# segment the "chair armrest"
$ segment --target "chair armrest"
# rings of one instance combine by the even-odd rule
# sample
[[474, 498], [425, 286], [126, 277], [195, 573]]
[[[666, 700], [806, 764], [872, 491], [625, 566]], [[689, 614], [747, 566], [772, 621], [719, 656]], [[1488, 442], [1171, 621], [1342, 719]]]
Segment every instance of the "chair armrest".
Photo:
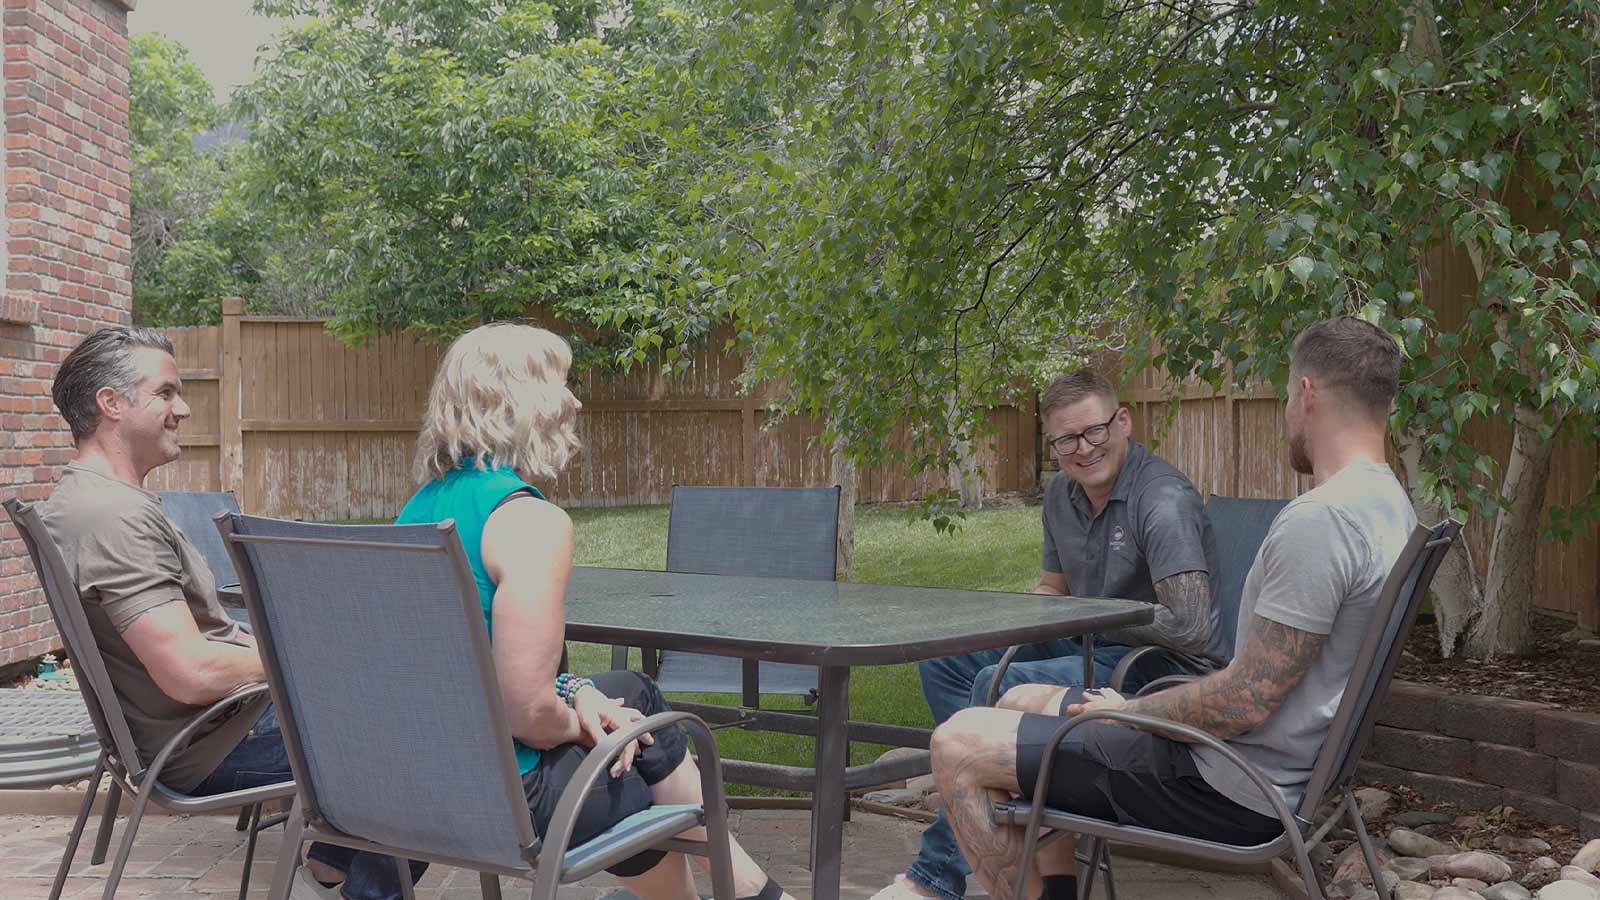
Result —
[[[1297, 858], [1304, 858], [1304, 839], [1301, 831], [1302, 823], [1289, 809], [1281, 796], [1261, 772], [1231, 747], [1211, 734], [1190, 726], [1162, 719], [1119, 710], [1091, 709], [1068, 719], [1057, 728], [1046, 747], [1056, 748], [1075, 728], [1089, 721], [1106, 720], [1144, 731], [1175, 736], [1189, 743], [1204, 745], [1214, 750], [1241, 769], [1268, 801], [1295, 848]], [[1025, 831], [1024, 847], [1035, 846], [1047, 800], [1050, 773], [1057, 754], [1047, 751], [1043, 756], [1033, 793], [1031, 809]], [[1028, 871], [1024, 868], [1019, 870], [1012, 892], [1013, 897], [1022, 897], [1022, 884]]]
[[1155, 679], [1144, 685], [1134, 696], [1145, 696], [1172, 687], [1191, 682], [1198, 679], [1200, 675], [1170, 675]]
[[995, 673], [991, 681], [986, 699], [986, 705], [992, 707], [997, 704], [999, 697], [999, 689], [1010, 666], [1021, 649], [1023, 645], [1013, 645], [1006, 650], [996, 667]]
[[204, 710], [193, 717], [171, 738], [162, 746], [148, 767], [136, 775], [137, 781], [141, 782], [146, 778], [156, 779], [178, 747], [187, 745], [189, 737], [204, 723], [217, 713], [231, 704], [246, 700], [269, 691], [269, 686], [265, 683], [257, 683], [243, 687], [216, 701]]
[[1167, 658], [1172, 664], [1186, 670], [1189, 675], [1201, 675], [1216, 671], [1218, 667], [1209, 660], [1159, 645], [1145, 645], [1136, 648], [1119, 660], [1112, 673], [1109, 686], [1119, 692], [1123, 692], [1128, 673], [1139, 660], [1149, 656], [1158, 654]]
[[[563, 857], [568, 849], [582, 804], [602, 772], [620, 755], [627, 744], [641, 735], [680, 723], [689, 733], [698, 756], [697, 762], [702, 786], [702, 798], [709, 840], [713, 845], [721, 831], [722, 852], [727, 852], [726, 807], [719, 751], [711, 730], [700, 717], [686, 711], [668, 711], [647, 717], [608, 735], [585, 758], [564, 787], [546, 833], [541, 836], [541, 850], [536, 872], [559, 873]], [[714, 825], [713, 818], [720, 822], [720, 828]]]

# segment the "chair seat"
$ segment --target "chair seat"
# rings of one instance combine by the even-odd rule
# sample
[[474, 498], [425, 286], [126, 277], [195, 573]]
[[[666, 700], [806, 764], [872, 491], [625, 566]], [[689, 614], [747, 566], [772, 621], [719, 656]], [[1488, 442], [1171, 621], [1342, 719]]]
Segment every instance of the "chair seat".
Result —
[[[662, 651], [656, 681], [661, 691], [672, 693], [740, 693], [742, 684], [742, 660], [731, 658], [683, 652]], [[812, 666], [785, 663], [763, 662], [759, 664], [759, 687], [762, 694], [806, 695], [817, 689], [817, 669]]]
[[[1041, 819], [1042, 824], [1050, 829], [1070, 831], [1079, 834], [1108, 838], [1112, 843], [1159, 849], [1174, 849], [1192, 854], [1197, 848], [1204, 848], [1206, 857], [1242, 863], [1253, 863], [1278, 857], [1289, 845], [1288, 836], [1282, 835], [1269, 842], [1253, 846], [1239, 846], [1107, 821], [1058, 811], [1046, 808]], [[994, 804], [991, 817], [996, 824], [1024, 827], [1032, 811], [1032, 803], [1017, 800]]]
[[637, 846], [637, 842], [646, 842], [664, 839], [701, 824], [703, 820], [703, 807], [697, 804], [652, 806], [623, 820], [584, 844], [570, 849], [565, 853], [561, 880], [565, 883], [583, 878], [634, 854], [629, 853], [617, 859], [614, 851], [620, 846]]

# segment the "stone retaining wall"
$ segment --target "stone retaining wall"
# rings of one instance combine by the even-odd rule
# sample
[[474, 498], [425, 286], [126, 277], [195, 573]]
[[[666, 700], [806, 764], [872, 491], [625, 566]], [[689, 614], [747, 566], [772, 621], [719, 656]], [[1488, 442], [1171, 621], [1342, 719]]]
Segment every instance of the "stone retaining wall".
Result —
[[1444, 689], [1396, 680], [1379, 715], [1372, 739], [1358, 772], [1360, 780], [1390, 782], [1412, 787], [1430, 799], [1483, 809], [1507, 804], [1540, 821], [1576, 828], [1584, 839], [1600, 838], [1600, 714], [1566, 711], [1541, 703], [1452, 693]]

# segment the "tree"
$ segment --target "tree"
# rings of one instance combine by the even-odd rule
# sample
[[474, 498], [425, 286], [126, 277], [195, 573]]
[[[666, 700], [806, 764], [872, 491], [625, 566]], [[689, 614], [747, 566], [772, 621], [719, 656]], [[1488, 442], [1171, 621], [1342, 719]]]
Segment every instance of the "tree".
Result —
[[[752, 334], [758, 376], [784, 381], [793, 408], [824, 415], [867, 461], [898, 421], [924, 422], [911, 461], [923, 469], [948, 464], [952, 446], [978, 429], [978, 409], [1052, 363], [1052, 343], [1117, 333], [1131, 342], [1131, 362], [1212, 381], [1285, 380], [1288, 342], [1302, 325], [1337, 312], [1357, 312], [1391, 331], [1405, 351], [1404, 388], [1392, 423], [1416, 498], [1441, 510], [1495, 518], [1485, 580], [1469, 565], [1456, 569], [1477, 591], [1455, 622], [1474, 657], [1524, 652], [1552, 438], [1566, 432], [1592, 443], [1600, 416], [1600, 266], [1592, 246], [1600, 219], [1596, 75], [1600, 23], [1593, 0], [1536, 3], [1324, 4], [1309, 2], [905, 2], [738, 5], [727, 10], [729, 28], [787, 93], [783, 139], [754, 178], [720, 186], [715, 200], [738, 256], [732, 303]], [[1428, 304], [1427, 261], [1454, 247], [1469, 252], [1480, 280], [1471, 307], [1456, 322]], [[1498, 420], [1515, 433], [1506, 468], [1464, 438], [1470, 421]], [[1600, 493], [1574, 508], [1550, 511], [1549, 532], [1560, 538], [1600, 520]], [[966, 420], [946, 427], [942, 401], [954, 393]]]

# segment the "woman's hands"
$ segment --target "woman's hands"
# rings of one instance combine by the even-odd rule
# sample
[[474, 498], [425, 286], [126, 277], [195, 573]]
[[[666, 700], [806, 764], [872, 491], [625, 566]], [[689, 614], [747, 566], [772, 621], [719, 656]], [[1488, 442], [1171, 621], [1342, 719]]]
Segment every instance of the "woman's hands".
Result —
[[[577, 742], [592, 749], [609, 734], [644, 718], [644, 714], [637, 710], [623, 705], [621, 700], [608, 697], [592, 686], [585, 686], [578, 691], [573, 700], [572, 708], [578, 719], [580, 734]], [[650, 745], [654, 742], [653, 735], [647, 733], [627, 744], [610, 769], [612, 777], [618, 777], [630, 768], [641, 744]]]

